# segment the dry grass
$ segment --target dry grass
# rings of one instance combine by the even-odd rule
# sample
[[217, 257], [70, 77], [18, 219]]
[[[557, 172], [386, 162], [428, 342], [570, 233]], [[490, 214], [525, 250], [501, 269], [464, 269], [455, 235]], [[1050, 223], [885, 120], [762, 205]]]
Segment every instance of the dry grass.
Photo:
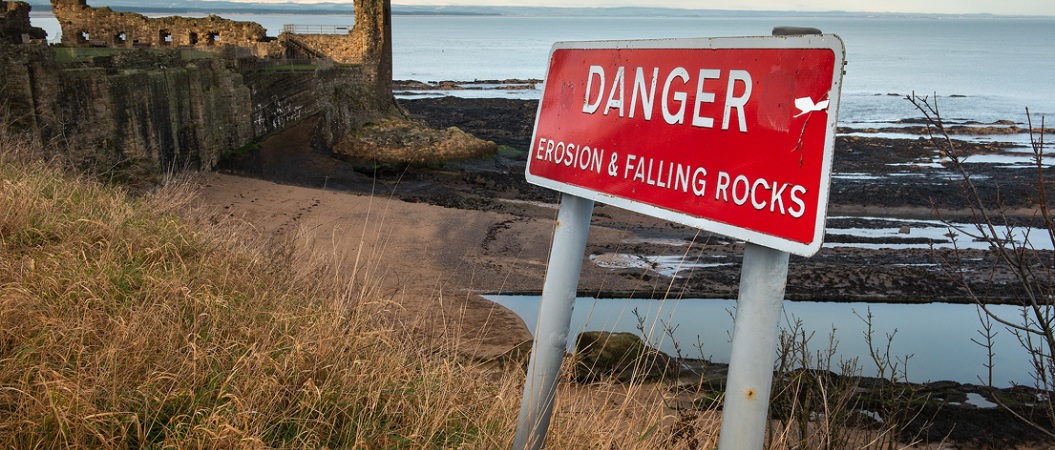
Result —
[[[133, 199], [118, 189], [29, 158], [34, 145], [0, 134], [0, 328], [0, 448], [503, 448], [511, 445], [524, 377], [519, 371], [500, 371], [458, 356], [454, 345], [425, 348], [378, 318], [389, 305], [379, 299], [369, 283], [347, 281], [341, 269], [292, 242], [268, 242], [236, 223], [190, 224], [186, 190], [172, 185], [148, 196]], [[549, 439], [552, 448], [655, 448], [669, 445], [676, 423], [655, 387], [600, 385], [592, 388], [570, 387], [563, 391]]]
[[[424, 343], [403, 330], [386, 312], [395, 309], [369, 280], [372, 261], [354, 259], [348, 267], [332, 251], [312, 251], [310, 235], [283, 241], [268, 240], [236, 221], [207, 222], [208, 215], [189, 207], [189, 190], [174, 182], [150, 195], [133, 197], [118, 189], [31, 158], [40, 148], [0, 129], [0, 448], [510, 448], [522, 395], [523, 371], [481, 363], [462, 356], [457, 342]], [[652, 382], [571, 384], [568, 363], [547, 439], [548, 449], [693, 449], [716, 447], [720, 416], [711, 406], [692, 407], [699, 393]], [[817, 431], [826, 436], [816, 447], [832, 448], [833, 434], [852, 430], [814, 430], [817, 425], [775, 420], [767, 448], [813, 448]], [[879, 447], [867, 436], [852, 446]], [[849, 409], [824, 414], [853, 414]]]

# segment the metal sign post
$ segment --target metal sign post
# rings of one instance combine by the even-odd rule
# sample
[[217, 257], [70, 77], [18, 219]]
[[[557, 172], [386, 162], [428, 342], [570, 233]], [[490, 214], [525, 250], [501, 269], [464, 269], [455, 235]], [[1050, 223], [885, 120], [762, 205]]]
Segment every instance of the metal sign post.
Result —
[[527, 376], [513, 449], [541, 449], [551, 417], [562, 360], [566, 349], [570, 325], [594, 201], [566, 194], [562, 198], [555, 229], [549, 262], [543, 288], [534, 342], [527, 371]]
[[718, 450], [753, 449], [762, 449], [766, 425], [773, 373], [773, 357], [776, 351], [779, 326], [787, 277], [789, 253], [749, 243], [745, 248], [740, 285], [735, 314], [731, 355], [723, 407], [723, 414]]
[[[763, 448], [773, 376], [773, 358], [776, 352], [779, 336], [779, 327], [787, 278], [789, 253], [749, 243], [745, 247], [740, 284], [734, 321], [733, 335], [718, 450], [754, 450]], [[778, 27], [773, 30], [773, 36], [820, 34], [820, 30], [812, 28]]]

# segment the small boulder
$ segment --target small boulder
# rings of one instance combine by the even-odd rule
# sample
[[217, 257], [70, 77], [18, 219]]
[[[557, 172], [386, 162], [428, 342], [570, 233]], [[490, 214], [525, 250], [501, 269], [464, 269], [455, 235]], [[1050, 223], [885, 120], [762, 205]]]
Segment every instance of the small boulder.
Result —
[[479, 139], [455, 127], [440, 130], [434, 129], [413, 121], [395, 118], [388, 118], [375, 123], [366, 124], [341, 137], [333, 147], [333, 152], [341, 157], [384, 164], [426, 164], [452, 160], [476, 158], [494, 154], [497, 150], [497, 145], [493, 142]]
[[526, 372], [533, 345], [533, 340], [525, 340], [513, 347], [509, 350], [502, 354], [486, 360], [493, 363], [504, 370], [519, 370], [522, 372]]

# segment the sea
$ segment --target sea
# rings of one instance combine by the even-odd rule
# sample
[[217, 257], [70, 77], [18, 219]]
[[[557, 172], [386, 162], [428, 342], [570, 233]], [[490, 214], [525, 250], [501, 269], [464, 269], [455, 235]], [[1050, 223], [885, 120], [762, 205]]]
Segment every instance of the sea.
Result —
[[[1006, 120], [1027, 124], [1027, 108], [1038, 126], [1041, 118], [1055, 115], [1055, 17], [1031, 18], [984, 16], [783, 16], [778, 14], [737, 17], [554, 17], [397, 15], [393, 17], [393, 68], [395, 80], [471, 82], [477, 80], [544, 79], [550, 50], [556, 41], [611, 40], [770, 35], [773, 27], [786, 25], [814, 27], [843, 39], [847, 55], [839, 117], [841, 126], [860, 128], [899, 126], [906, 119], [922, 117], [904, 97], [915, 94], [936, 102], [943, 118], [950, 123], [990, 123]], [[259, 22], [272, 35], [278, 35], [286, 24], [353, 26], [355, 17], [347, 15], [223, 13], [232, 20]], [[442, 92], [428, 94], [483, 97], [540, 98], [541, 85], [534, 89], [490, 89]], [[50, 41], [57, 41], [62, 32], [51, 12], [33, 13], [32, 22], [48, 31]]]
[[816, 18], [753, 17], [743, 18], [484, 18], [464, 17], [452, 18], [414, 17], [396, 18], [394, 24], [394, 67], [396, 79], [433, 80], [488, 80], [514, 78], [544, 78], [550, 49], [555, 41], [606, 40], [770, 35], [774, 25], [812, 26], [841, 37], [845, 44], [847, 65], [842, 94], [841, 125], [860, 127], [888, 124], [919, 115], [904, 97], [914, 94], [938, 99], [939, 108], [946, 120], [990, 123], [1000, 120], [1024, 121], [1027, 106], [1037, 117], [1055, 112], [1055, 25], [1055, 19], [963, 19], [850, 17]]

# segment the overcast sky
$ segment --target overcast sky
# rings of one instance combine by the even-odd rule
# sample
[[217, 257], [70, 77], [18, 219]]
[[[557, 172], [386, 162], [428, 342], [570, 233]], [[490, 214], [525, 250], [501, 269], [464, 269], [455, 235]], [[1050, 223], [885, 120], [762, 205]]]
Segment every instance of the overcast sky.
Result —
[[738, 1], [694, 0], [664, 0], [658, 1], [636, 0], [429, 0], [392, 0], [393, 4], [412, 5], [478, 5], [501, 6], [580, 6], [584, 7], [605, 6], [655, 6], [660, 3], [664, 6], [678, 8], [793, 11], [827, 11], [831, 10], [876, 12], [946, 13], [950, 14], [971, 13], [986, 13], [1008, 15], [1055, 15], [1055, 0], [832, 0], [742, 0]]

